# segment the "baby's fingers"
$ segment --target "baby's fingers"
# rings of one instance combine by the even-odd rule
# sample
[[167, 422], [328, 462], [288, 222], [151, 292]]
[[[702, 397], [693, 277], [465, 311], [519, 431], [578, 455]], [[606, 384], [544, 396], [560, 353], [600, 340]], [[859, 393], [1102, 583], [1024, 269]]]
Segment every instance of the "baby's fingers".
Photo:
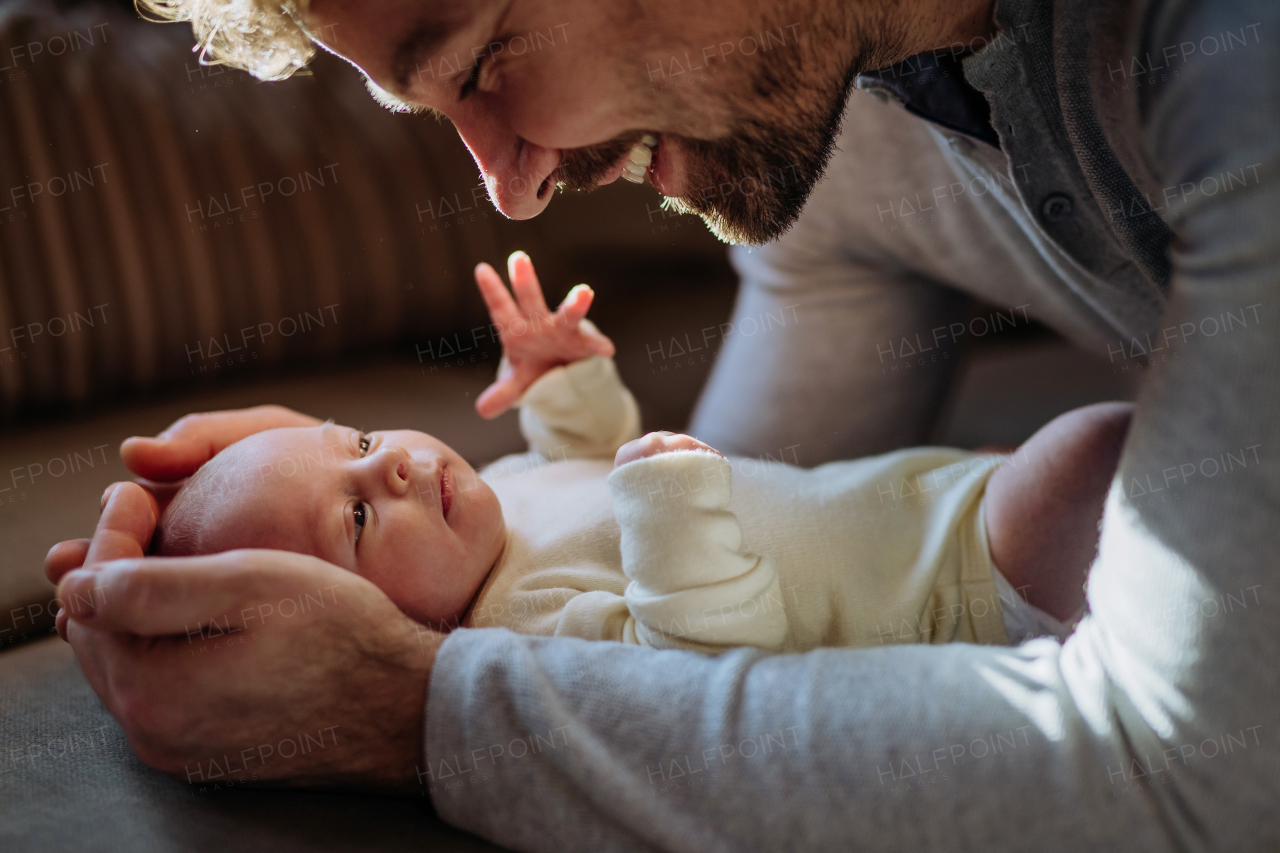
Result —
[[517, 371], [509, 363], [503, 362], [499, 374], [491, 385], [477, 398], [475, 406], [477, 411], [483, 418], [491, 419], [504, 413], [516, 403], [530, 383], [526, 377], [520, 377]]
[[595, 354], [607, 357], [615, 356], [616, 349], [612, 341], [588, 321], [581, 321], [579, 329], [582, 338]]
[[694, 450], [707, 451], [723, 458], [723, 454], [709, 445], [689, 435], [672, 433], [667, 431], [660, 431], [646, 434], [621, 446], [615, 456], [615, 468], [631, 462], [665, 453], [686, 450]]
[[570, 290], [561, 304], [557, 312], [564, 325], [571, 328], [579, 323], [587, 315], [594, 298], [594, 292], [587, 284], [579, 284]]
[[[612, 357], [615, 353], [615, 347], [611, 340], [597, 329], [594, 324], [584, 318], [580, 318], [573, 322], [573, 326], [578, 336], [578, 342], [590, 352], [607, 357]], [[577, 357], [584, 357], [580, 353]], [[579, 286], [585, 288], [585, 284]]]
[[508, 261], [508, 270], [516, 300], [523, 311], [535, 316], [546, 316], [550, 313], [545, 301], [540, 283], [537, 277], [531, 260], [527, 254], [518, 250], [510, 255]]
[[611, 340], [597, 329], [591, 322], [584, 319], [594, 301], [594, 292], [587, 284], [578, 284], [567, 294], [557, 313], [556, 321], [564, 329], [576, 331], [580, 341], [590, 352], [607, 357], [612, 357], [616, 350]]
[[512, 407], [518, 401], [526, 386], [522, 386], [512, 375], [506, 378], [501, 378], [492, 384], [478, 397], [475, 405], [478, 414], [487, 419], [492, 419], [502, 414]]
[[510, 319], [518, 314], [518, 310], [509, 291], [496, 271], [488, 263], [479, 263], [475, 269], [475, 276], [477, 285], [491, 317], [497, 324], [506, 324]]

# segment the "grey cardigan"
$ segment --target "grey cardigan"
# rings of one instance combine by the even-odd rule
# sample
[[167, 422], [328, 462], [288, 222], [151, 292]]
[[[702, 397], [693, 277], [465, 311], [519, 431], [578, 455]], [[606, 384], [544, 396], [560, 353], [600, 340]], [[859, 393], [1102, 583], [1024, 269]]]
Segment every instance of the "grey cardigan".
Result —
[[[441, 648], [430, 688], [421, 784], [444, 819], [517, 850], [569, 850], [1273, 850], [1280, 849], [1280, 601], [1275, 586], [1280, 559], [1280, 343], [1273, 299], [1280, 282], [1280, 7], [1274, 0], [1133, 2], [1004, 0], [996, 11], [1005, 36], [963, 62], [966, 78], [988, 99], [1000, 149], [980, 141], [947, 168], [996, 163], [1015, 181], [1014, 215], [972, 221], [986, 243], [1040, 258], [1076, 311], [1079, 334], [1151, 363], [1109, 503], [1089, 589], [1090, 614], [1064, 646], [1042, 639], [1015, 649], [969, 646], [826, 649], [789, 657], [742, 650], [715, 657], [488, 630], [456, 631]], [[828, 209], [806, 211], [812, 229], [838, 221]], [[866, 188], [876, 198], [895, 197], [897, 186]]]

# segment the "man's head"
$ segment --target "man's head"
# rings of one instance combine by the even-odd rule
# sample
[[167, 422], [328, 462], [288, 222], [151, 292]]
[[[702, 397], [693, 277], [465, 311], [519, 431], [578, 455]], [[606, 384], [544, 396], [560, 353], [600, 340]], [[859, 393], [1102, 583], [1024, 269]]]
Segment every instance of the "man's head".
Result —
[[613, 0], [200, 0], [138, 0], [167, 17], [192, 18], [208, 53], [268, 77], [286, 76], [307, 62], [315, 43], [351, 61], [365, 73], [376, 96], [391, 107], [430, 109], [449, 116], [476, 160], [496, 207], [515, 219], [529, 218], [544, 210], [556, 188], [589, 189], [617, 178], [630, 151], [648, 133], [659, 139], [649, 178], [678, 211], [698, 214], [725, 241], [759, 243], [778, 237], [794, 222], [831, 155], [850, 86], [857, 71], [891, 64], [916, 48], [907, 35], [928, 0]]
[[204, 554], [240, 548], [269, 548], [309, 554], [358, 573], [382, 589], [410, 617], [425, 623], [454, 623], [462, 617], [500, 553], [504, 539], [503, 517], [496, 496], [456, 452], [432, 437], [412, 430], [365, 433], [327, 423], [319, 427], [265, 430], [233, 444], [206, 463], [176, 495], [158, 524], [154, 552], [165, 557]]

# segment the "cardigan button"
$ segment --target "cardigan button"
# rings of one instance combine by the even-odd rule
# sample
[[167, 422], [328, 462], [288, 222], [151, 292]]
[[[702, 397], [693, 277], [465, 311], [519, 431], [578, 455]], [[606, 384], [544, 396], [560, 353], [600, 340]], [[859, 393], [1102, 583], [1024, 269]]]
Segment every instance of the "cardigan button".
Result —
[[1050, 223], [1058, 223], [1068, 218], [1073, 210], [1073, 204], [1070, 197], [1061, 193], [1056, 193], [1048, 196], [1043, 202], [1041, 208], [1041, 213], [1044, 220]]

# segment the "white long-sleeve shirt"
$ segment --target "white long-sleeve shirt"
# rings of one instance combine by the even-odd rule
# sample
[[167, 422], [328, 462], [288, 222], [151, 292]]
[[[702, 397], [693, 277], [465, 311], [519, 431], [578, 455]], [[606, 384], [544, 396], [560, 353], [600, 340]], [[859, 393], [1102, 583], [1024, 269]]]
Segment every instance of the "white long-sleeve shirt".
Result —
[[790, 653], [820, 647], [956, 641], [1003, 644], [1006, 638], [986, 540], [980, 499], [994, 459], [943, 448], [913, 449], [806, 470], [785, 464], [689, 450], [660, 454], [613, 468], [615, 450], [640, 432], [637, 408], [609, 359], [597, 356], [549, 371], [522, 397], [520, 421], [533, 452], [501, 459], [481, 473], [501, 500], [509, 534], [503, 553], [470, 611], [471, 627], [507, 627], [523, 633], [625, 642], [655, 647], [718, 651], [743, 645]]

